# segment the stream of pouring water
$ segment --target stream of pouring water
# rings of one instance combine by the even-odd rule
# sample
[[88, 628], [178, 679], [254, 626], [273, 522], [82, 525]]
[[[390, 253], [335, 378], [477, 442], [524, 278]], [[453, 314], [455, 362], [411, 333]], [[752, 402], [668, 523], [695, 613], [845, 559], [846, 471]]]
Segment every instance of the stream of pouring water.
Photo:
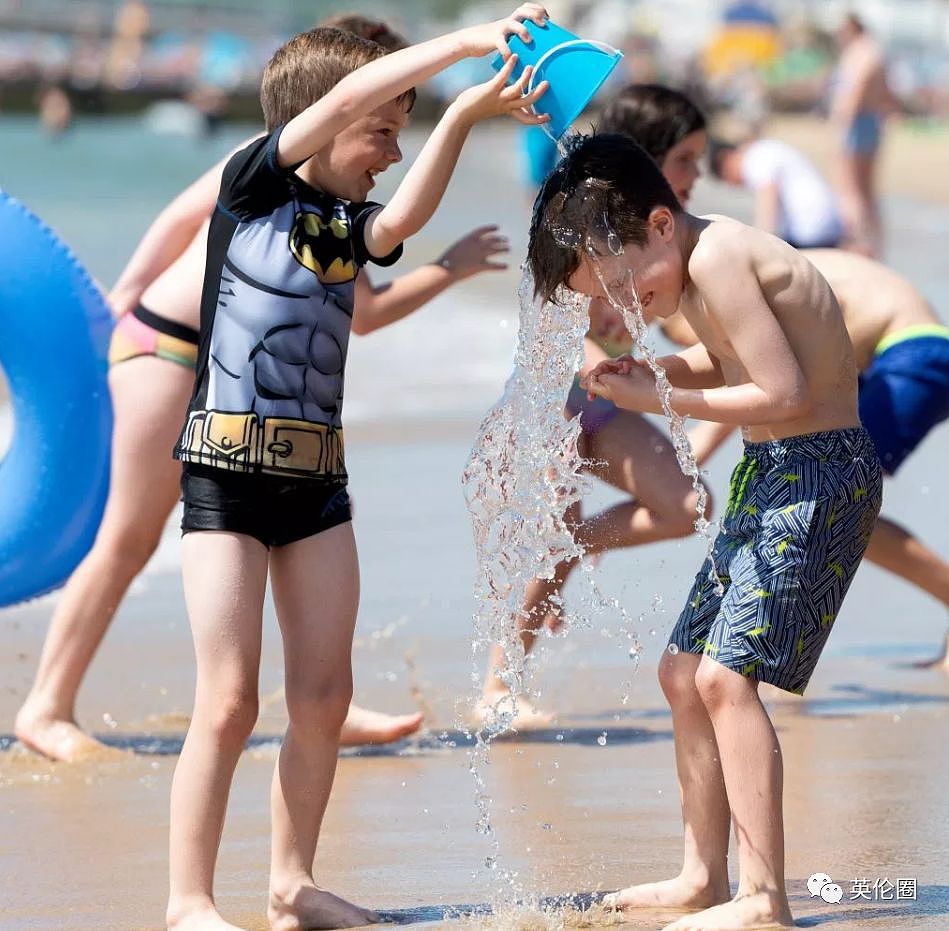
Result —
[[[520, 318], [514, 368], [500, 399], [485, 416], [463, 474], [463, 485], [471, 518], [479, 570], [475, 590], [477, 608], [472, 649], [476, 723], [468, 764], [476, 786], [477, 830], [491, 840], [492, 847], [484, 865], [498, 876], [496, 909], [510, 908], [512, 900], [536, 911], [538, 900], [523, 888], [515, 873], [499, 864], [500, 847], [491, 822], [491, 800], [486, 781], [491, 740], [511, 727], [520, 695], [531, 694], [524, 681], [525, 655], [518, 631], [529, 583], [536, 577], [551, 577], [559, 563], [584, 556], [565, 520], [565, 511], [588, 491], [578, 447], [580, 418], [563, 418], [565, 398], [583, 358], [583, 341], [589, 327], [586, 299], [564, 290], [558, 303], [540, 303], [534, 296], [533, 277], [525, 270], [518, 290]], [[707, 499], [681, 418], [670, 406], [672, 387], [647, 340], [642, 308], [630, 274], [628, 303], [603, 286], [656, 379], [660, 400], [669, 422], [679, 466], [691, 480], [697, 496], [695, 529], [713, 546], [705, 514]], [[484, 654], [494, 643], [503, 647], [504, 661], [498, 674], [511, 696], [485, 708], [480, 694]], [[603, 598], [588, 572], [594, 610], [610, 609], [621, 614], [621, 628], [632, 643], [629, 654], [637, 665], [642, 646], [618, 600]], [[581, 247], [592, 257], [603, 282], [594, 236], [577, 229], [550, 229], [571, 239], [567, 247]], [[614, 255], [622, 254], [622, 243], [601, 215], [592, 229]]]

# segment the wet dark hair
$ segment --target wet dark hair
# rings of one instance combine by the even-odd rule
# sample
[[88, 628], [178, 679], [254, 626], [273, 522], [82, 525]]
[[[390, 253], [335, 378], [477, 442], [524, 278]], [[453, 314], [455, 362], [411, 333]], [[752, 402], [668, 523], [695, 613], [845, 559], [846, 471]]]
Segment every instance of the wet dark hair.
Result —
[[577, 136], [567, 143], [567, 152], [543, 184], [534, 205], [528, 250], [528, 263], [534, 279], [535, 296], [549, 302], [579, 267], [581, 256], [591, 247], [606, 255], [608, 238], [614, 233], [623, 244], [644, 245], [648, 238], [648, 217], [655, 207], [667, 207], [674, 215], [683, 212], [678, 200], [650, 153], [629, 137], [621, 134], [597, 134], [590, 136]]
[[717, 179], [723, 179], [723, 171], [724, 161], [727, 155], [737, 150], [737, 146], [729, 142], [715, 139], [710, 139], [708, 147], [708, 162], [710, 171]]
[[660, 84], [632, 84], [620, 91], [605, 108], [599, 119], [598, 128], [603, 133], [622, 133], [636, 140], [660, 166], [669, 151], [690, 134], [706, 129], [706, 118], [700, 109], [682, 92]]

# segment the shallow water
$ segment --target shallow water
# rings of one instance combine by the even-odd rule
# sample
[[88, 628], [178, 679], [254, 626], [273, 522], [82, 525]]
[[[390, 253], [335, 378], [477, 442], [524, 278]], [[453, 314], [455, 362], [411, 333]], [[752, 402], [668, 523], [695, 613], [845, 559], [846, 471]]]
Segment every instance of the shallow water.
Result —
[[[476, 567], [470, 525], [459, 483], [481, 413], [498, 397], [512, 364], [515, 271], [473, 281], [408, 322], [353, 344], [347, 410], [363, 404], [368, 416], [346, 424], [363, 589], [355, 655], [357, 699], [392, 712], [425, 706], [432, 734], [423, 741], [342, 757], [318, 857], [318, 876], [329, 888], [413, 922], [448, 923], [455, 914], [495, 902], [496, 888], [482, 863], [494, 850], [477, 830], [466, 735], [455, 726], [470, 696], [472, 591]], [[789, 887], [802, 928], [943, 931], [949, 924], [948, 681], [906, 665], [934, 651], [948, 619], [932, 601], [869, 565], [860, 570], [805, 700], [769, 694], [784, 749]], [[167, 873], [167, 805], [171, 775], [190, 709], [194, 670], [178, 570], [178, 543], [174, 517], [153, 565], [135, 585], [90, 672], [77, 713], [92, 730], [141, 752], [120, 762], [57, 767], [9, 746], [13, 715], [32, 678], [53, 598], [0, 613], [0, 701], [0, 927], [7, 931], [161, 928]], [[669, 713], [655, 680], [655, 665], [704, 550], [695, 538], [606, 556], [592, 574], [606, 597], [616, 598], [635, 621], [643, 646], [639, 672], [632, 676], [628, 639], [612, 616], [549, 643], [532, 681], [560, 716], [554, 727], [518, 740], [496, 740], [486, 778], [503, 863], [536, 898], [564, 897], [575, 904], [638, 879], [663, 879], [681, 860], [681, 832]], [[238, 766], [221, 855], [217, 893], [226, 917], [256, 931], [265, 927], [269, 783], [283, 721], [279, 638], [268, 606], [261, 673], [262, 712], [255, 739]], [[475, 133], [465, 169], [478, 184], [455, 184], [429, 244], [500, 213], [522, 237], [528, 204], [495, 152], [513, 141], [505, 129], [488, 127]], [[886, 488], [884, 509], [947, 553], [945, 497], [938, 483], [949, 460], [949, 427], [937, 429]], [[894, 264], [920, 282], [945, 316], [949, 310], [949, 270], [942, 258], [949, 222], [946, 209], [890, 202]], [[917, 901], [825, 903], [807, 896], [804, 880], [815, 871], [828, 872], [849, 894], [854, 878], [916, 877]], [[27, 201], [70, 196], [71, 231], [84, 257], [82, 201], [71, 178], [39, 175], [45, 155], [29, 150], [37, 168], [15, 165], [3, 181]], [[491, 928], [550, 927], [528, 907], [474, 921]], [[747, 199], [706, 185], [697, 194], [699, 209], [747, 210]], [[713, 459], [707, 480], [719, 506], [723, 502], [736, 445]], [[95, 216], [88, 227], [107, 228], [116, 254], [127, 248], [128, 230]], [[657, 928], [672, 915], [626, 916], [626, 927]], [[127, 192], [126, 201], [103, 197], [99, 212], [132, 210], [140, 201]], [[457, 394], [445, 396], [453, 365], [461, 371]], [[565, 595], [576, 604], [584, 586], [579, 574]], [[599, 486], [590, 495], [594, 507], [614, 499]], [[140, 143], [132, 131], [114, 138], [117, 147]], [[482, 205], [488, 179], [498, 195]]]

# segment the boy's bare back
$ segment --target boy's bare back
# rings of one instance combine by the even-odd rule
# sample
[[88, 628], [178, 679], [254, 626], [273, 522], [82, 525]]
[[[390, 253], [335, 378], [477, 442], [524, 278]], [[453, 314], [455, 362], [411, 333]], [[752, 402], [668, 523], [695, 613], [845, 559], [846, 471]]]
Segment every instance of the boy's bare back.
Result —
[[767, 364], [772, 355], [775, 366], [785, 364], [776, 342], [767, 339], [776, 322], [804, 376], [809, 404], [807, 412], [796, 419], [744, 428], [748, 440], [759, 441], [857, 426], [855, 358], [839, 306], [829, 285], [810, 262], [782, 240], [723, 216], [702, 217], [704, 223], [688, 261], [689, 282], [683, 292], [679, 307], [710, 354], [719, 362], [726, 385], [741, 385], [753, 380], [736, 352], [734, 334], [740, 333], [744, 343], [742, 355], [747, 359], [749, 350]]
[[810, 249], [801, 252], [818, 270], [829, 283], [838, 301], [854, 347], [858, 372], [868, 368], [876, 348], [884, 338], [909, 326], [941, 323], [923, 295], [904, 277], [880, 263], [857, 253], [833, 249]]

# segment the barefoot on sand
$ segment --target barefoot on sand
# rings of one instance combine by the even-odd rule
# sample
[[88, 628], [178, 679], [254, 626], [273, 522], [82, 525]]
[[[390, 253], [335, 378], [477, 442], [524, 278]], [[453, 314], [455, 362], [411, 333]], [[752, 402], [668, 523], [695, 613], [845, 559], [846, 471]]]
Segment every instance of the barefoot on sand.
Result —
[[418, 731], [423, 721], [423, 714], [419, 712], [403, 715], [392, 715], [367, 709], [351, 704], [341, 731], [340, 746], [357, 746], [367, 744], [387, 744], [401, 739]]
[[793, 927], [793, 919], [785, 896], [762, 892], [738, 897], [730, 901], [679, 919], [666, 927], [663, 931], [749, 931], [753, 929], [764, 929]]
[[518, 697], [515, 704], [514, 697], [508, 692], [499, 691], [485, 694], [475, 707], [473, 714], [473, 723], [476, 727], [493, 728], [501, 717], [513, 714], [507, 729], [511, 731], [525, 731], [543, 729], [552, 725], [557, 717], [553, 713], [540, 711], [522, 696]]
[[[33, 714], [28, 706], [24, 706], [16, 718], [14, 732], [21, 743], [29, 749], [55, 761], [70, 762], [117, 759], [123, 758], [129, 752], [106, 745], [83, 731], [74, 721], [51, 718]], [[391, 715], [362, 708], [353, 704], [350, 708], [339, 738], [341, 746], [357, 746], [367, 744], [384, 744], [399, 740], [419, 730], [423, 719], [422, 713]]]
[[240, 927], [225, 921], [213, 906], [203, 910], [191, 913], [177, 920], [168, 919], [167, 928], [171, 931], [244, 931]]
[[271, 891], [268, 915], [272, 931], [302, 931], [312, 929], [329, 929], [357, 927], [378, 923], [382, 920], [374, 911], [360, 907], [314, 885], [303, 885], [283, 893]]
[[606, 896], [603, 900], [603, 907], [617, 911], [639, 908], [656, 908], [707, 909], [711, 906], [729, 902], [730, 893], [726, 880], [717, 888], [712, 885], [697, 885], [679, 877], [672, 879], [653, 883], [646, 883], [628, 887]]
[[126, 756], [128, 752], [107, 745], [87, 734], [73, 721], [34, 716], [25, 705], [16, 718], [14, 732], [20, 742], [29, 749], [56, 761], [72, 762], [120, 759]]

